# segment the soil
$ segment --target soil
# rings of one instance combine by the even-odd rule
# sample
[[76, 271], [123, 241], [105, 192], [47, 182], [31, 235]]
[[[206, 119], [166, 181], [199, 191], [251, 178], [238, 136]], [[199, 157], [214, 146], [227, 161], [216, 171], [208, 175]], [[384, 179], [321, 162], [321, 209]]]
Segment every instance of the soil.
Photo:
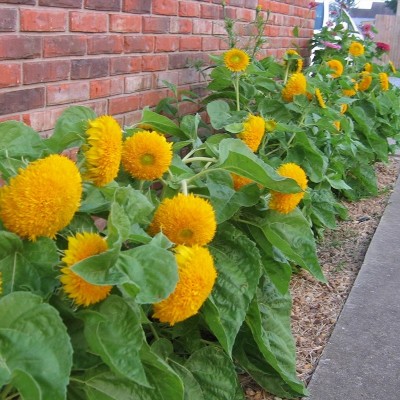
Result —
[[[296, 343], [297, 361], [296, 368], [299, 379], [308, 384], [321, 356], [323, 350], [331, 334], [345, 302], [363, 262], [365, 254], [383, 213], [399, 173], [400, 167], [400, 159], [393, 155], [388, 164], [376, 163], [376, 172], [378, 180], [379, 193], [377, 197], [368, 198], [352, 203], [343, 201], [349, 212], [348, 220], [339, 221], [337, 229], [325, 232], [323, 240], [318, 244], [318, 258], [329, 284], [321, 284], [306, 272], [302, 272], [293, 276], [291, 284], [291, 292], [293, 300], [292, 317], [292, 330]], [[267, 393], [258, 387], [256, 383], [246, 379], [243, 383], [247, 400], [282, 400], [281, 398]]]

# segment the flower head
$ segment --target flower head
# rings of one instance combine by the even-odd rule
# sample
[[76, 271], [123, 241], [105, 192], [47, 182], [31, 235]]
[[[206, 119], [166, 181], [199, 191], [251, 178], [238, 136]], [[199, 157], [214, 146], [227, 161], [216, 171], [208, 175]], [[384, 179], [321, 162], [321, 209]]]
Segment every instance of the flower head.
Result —
[[214, 285], [217, 275], [213, 259], [208, 249], [203, 247], [198, 246], [188, 247], [180, 245], [175, 248], [175, 255], [178, 266], [178, 271], [179, 279], [175, 290], [165, 299], [153, 305], [154, 311], [153, 317], [160, 320], [161, 322], [168, 323], [172, 326], [176, 323], [184, 320], [196, 314], [210, 294]]
[[315, 95], [317, 99], [318, 103], [319, 104], [321, 108], [326, 108], [326, 105], [321, 93], [320, 89], [318, 88], [316, 88], [315, 91]]
[[386, 91], [389, 90], [389, 82], [388, 75], [386, 73], [382, 72], [379, 74], [380, 87], [382, 91]]
[[236, 191], [240, 190], [242, 187], [252, 183], [254, 183], [254, 181], [248, 178], [235, 174], [232, 173], [231, 175], [233, 182], [233, 186]]
[[306, 175], [304, 171], [301, 167], [294, 163], [285, 163], [280, 166], [277, 171], [278, 174], [284, 177], [291, 178], [295, 180], [302, 190], [301, 192], [297, 193], [282, 193], [274, 191], [271, 191], [271, 199], [269, 203], [269, 208], [277, 211], [283, 214], [287, 214], [294, 210], [304, 196], [307, 185], [307, 179]]
[[154, 131], [150, 132], [146, 131], [139, 131], [125, 141], [122, 153], [122, 164], [125, 170], [131, 174], [135, 178], [142, 180], [152, 180], [160, 178], [168, 169], [172, 160], [172, 143], [167, 142], [164, 136]]
[[344, 68], [343, 69], [343, 64], [338, 60], [333, 59], [333, 60], [328, 61], [327, 63], [330, 69], [331, 69], [335, 72], [330, 75], [334, 78], [337, 78], [341, 76], [343, 72]]
[[358, 90], [363, 92], [364, 91], [368, 90], [372, 82], [372, 75], [368, 72], [365, 71], [361, 72], [361, 79], [359, 83], [358, 84]]
[[234, 72], [238, 72], [246, 70], [250, 62], [250, 59], [247, 53], [239, 49], [234, 48], [227, 51], [224, 56], [224, 63], [227, 68], [231, 71]]
[[306, 94], [306, 90], [307, 82], [305, 76], [301, 73], [294, 73], [289, 79], [282, 91], [282, 95], [283, 99], [287, 102], [289, 102], [293, 101], [294, 96], [297, 95]]
[[353, 41], [350, 45], [349, 50], [349, 52], [353, 57], [357, 57], [363, 55], [365, 50], [363, 44], [359, 43], [360, 42]]
[[312, 2], [309, 2], [308, 7], [309, 9], [313, 9], [317, 7], [319, 3], [314, 1], [310, 1]]
[[88, 122], [89, 126], [86, 132], [87, 136], [87, 145], [82, 147], [86, 158], [86, 171], [85, 178], [93, 182], [96, 186], [101, 187], [111, 182], [118, 174], [121, 159], [122, 143], [122, 132], [118, 123], [113, 117], [104, 115]]
[[368, 72], [372, 72], [373, 70], [373, 65], [370, 63], [366, 63], [364, 66], [364, 71]]
[[244, 129], [238, 136], [253, 152], [257, 151], [260, 145], [264, 135], [265, 131], [265, 120], [259, 116], [255, 116], [250, 114], [244, 123]]
[[340, 112], [341, 114], [345, 114], [348, 109], [348, 104], [341, 104], [340, 108]]
[[343, 94], [348, 97], [352, 97], [353, 96], [357, 93], [358, 89], [358, 83], [353, 79], [351, 79], [352, 87], [349, 89], [343, 89]]
[[152, 236], [161, 231], [172, 241], [177, 244], [181, 244], [191, 246], [196, 244], [202, 246], [207, 244], [213, 239], [216, 229], [216, 221], [214, 209], [207, 200], [192, 194], [186, 195], [180, 193], [172, 198], [167, 198], [163, 200], [156, 211], [152, 222], [149, 227], [149, 232]]
[[390, 52], [390, 45], [386, 43], [382, 42], [376, 42], [376, 48], [382, 52]]
[[72, 271], [71, 266], [84, 259], [100, 253], [105, 252], [108, 248], [107, 242], [97, 233], [91, 233], [86, 232], [79, 233], [75, 236], [68, 237], [68, 247], [62, 260], [67, 265], [61, 269], [62, 276], [60, 278], [64, 290], [68, 297], [72, 299], [77, 305], [88, 306], [96, 303], [106, 298], [110, 292], [113, 286], [105, 285], [95, 285], [88, 282]]
[[12, 178], [9, 183], [0, 189], [0, 218], [6, 228], [24, 238], [33, 240], [41, 236], [54, 238], [57, 232], [68, 225], [79, 207], [82, 193], [82, 185], [80, 173], [74, 162], [61, 155], [51, 155], [45, 158], [32, 162], [24, 169], [20, 169], [18, 175]]
[[265, 128], [266, 132], [272, 132], [276, 129], [277, 123], [275, 120], [271, 119], [265, 121]]
[[[285, 53], [285, 55], [287, 58], [287, 60], [285, 60], [285, 64], [290, 64], [289, 67], [292, 67], [292, 64], [294, 68], [290, 68], [290, 71], [294, 70], [294, 72], [298, 73], [302, 71], [303, 65], [304, 64], [299, 54], [296, 50], [292, 49], [288, 49]], [[291, 62], [294, 61], [294, 63]]]
[[335, 120], [334, 122], [333, 120], [333, 124], [336, 129], [336, 130], [340, 131], [341, 125], [340, 121], [339, 120]]

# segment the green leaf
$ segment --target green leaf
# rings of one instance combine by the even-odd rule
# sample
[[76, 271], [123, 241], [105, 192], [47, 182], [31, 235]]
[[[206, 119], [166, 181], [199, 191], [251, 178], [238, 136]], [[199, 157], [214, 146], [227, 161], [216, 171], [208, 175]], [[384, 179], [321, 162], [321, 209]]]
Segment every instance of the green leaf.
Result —
[[183, 382], [184, 386], [184, 400], [206, 400], [206, 398], [204, 397], [202, 389], [199, 383], [194, 377], [192, 373], [184, 366], [170, 359], [170, 364], [174, 371], [179, 375]]
[[351, 200], [357, 200], [363, 197], [370, 196], [376, 196], [378, 193], [377, 181], [375, 171], [373, 166], [366, 164], [358, 164], [352, 168], [347, 171], [346, 182], [353, 190], [344, 190], [343, 192], [345, 196]]
[[232, 75], [228, 69], [225, 67], [221, 66], [213, 69], [211, 73], [211, 78], [212, 80], [208, 86], [208, 89], [212, 90], [221, 91], [221, 90], [226, 88], [232, 86]]
[[201, 349], [193, 353], [185, 364], [185, 366], [193, 375], [200, 385], [205, 399], [210, 400], [231, 400], [235, 398], [237, 389], [239, 385], [236, 372], [233, 364], [229, 357], [219, 347], [209, 346]]
[[155, 130], [163, 134], [175, 136], [181, 139], [188, 139], [187, 135], [175, 124], [171, 120], [166, 117], [153, 112], [148, 109], [143, 110], [142, 118], [140, 124], [145, 125], [151, 126]]
[[144, 333], [141, 324], [141, 318], [140, 311], [137, 304], [124, 299], [118, 296], [110, 296], [93, 309], [95, 312], [90, 311], [81, 313], [85, 323], [85, 337], [92, 351], [100, 356], [105, 363], [116, 373], [143, 386], [149, 386], [145, 371], [140, 358], [140, 350], [144, 342]]
[[249, 207], [256, 204], [258, 201], [260, 196], [260, 192], [256, 184], [243, 187], [240, 191], [235, 191], [232, 187], [232, 179], [227, 171], [214, 171], [207, 174], [207, 187], [210, 193], [210, 200], [216, 213], [217, 222], [219, 224], [229, 219], [242, 207]]
[[198, 139], [198, 129], [201, 119], [200, 115], [196, 113], [195, 115], [185, 115], [182, 119], [181, 124], [180, 122], [180, 127], [187, 137], [191, 138], [194, 141]]
[[0, 231], [0, 270], [2, 274], [3, 282], [3, 294], [10, 293], [16, 291], [24, 291], [29, 290], [43, 297], [49, 296], [58, 284], [57, 278], [58, 272], [53, 268], [58, 264], [59, 260], [57, 248], [55, 244], [51, 239], [45, 238], [39, 238], [36, 242], [23, 241], [15, 234], [5, 231]]
[[57, 121], [55, 127], [53, 135], [44, 142], [53, 152], [60, 152], [68, 148], [79, 146], [84, 142], [89, 120], [95, 119], [96, 115], [92, 109], [82, 106], [71, 106], [64, 111]]
[[140, 304], [150, 304], [158, 302], [167, 297], [174, 289], [178, 280], [178, 276], [176, 260], [172, 252], [156, 246], [152, 244], [143, 245], [127, 251], [121, 252], [117, 265], [118, 270], [124, 275], [124, 279], [119, 283], [131, 282], [135, 284], [140, 290], [135, 300]]
[[218, 130], [224, 128], [224, 126], [228, 124], [228, 121], [231, 117], [229, 105], [225, 101], [221, 100], [216, 100], [207, 104], [207, 112], [210, 118], [210, 121], [213, 128]]
[[299, 37], [299, 27], [297, 26], [295, 26], [292, 31], [293, 32], [293, 36], [295, 37]]
[[285, 193], [295, 193], [300, 191], [300, 188], [294, 180], [289, 178], [284, 178], [275, 172], [275, 170], [260, 159], [239, 139], [225, 139], [220, 142], [219, 153], [220, 151], [220, 163], [218, 167], [253, 180], [263, 186], [270, 189]]
[[277, 248], [283, 253], [285, 257], [307, 270], [316, 278], [322, 282], [327, 282], [323, 274], [316, 254], [316, 246], [314, 236], [308, 223], [301, 211], [297, 208], [289, 214], [281, 214], [272, 210], [268, 210], [260, 226], [264, 234], [271, 244]]
[[56, 310], [48, 304], [43, 303], [41, 298], [31, 293], [23, 292], [15, 292], [0, 298], [0, 352], [2, 361], [0, 367], [0, 386], [10, 384], [17, 388], [23, 400], [41, 400], [45, 399], [64, 400], [66, 396], [66, 388], [69, 381], [69, 376], [72, 363], [72, 348], [64, 325]]
[[237, 334], [243, 322], [250, 303], [255, 293], [260, 274], [260, 256], [253, 242], [240, 231], [229, 224], [225, 223], [219, 226], [218, 233], [210, 246], [210, 250], [214, 258], [218, 274], [217, 280], [211, 295], [202, 308], [202, 314], [206, 322], [227, 353], [230, 354]]

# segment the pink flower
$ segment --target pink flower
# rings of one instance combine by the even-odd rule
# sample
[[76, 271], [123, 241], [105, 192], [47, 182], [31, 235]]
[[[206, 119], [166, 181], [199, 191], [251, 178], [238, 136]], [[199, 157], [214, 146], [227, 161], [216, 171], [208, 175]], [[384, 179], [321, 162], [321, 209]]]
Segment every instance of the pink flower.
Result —
[[361, 28], [364, 34], [365, 33], [371, 31], [372, 27], [372, 25], [367, 23], [365, 25], [364, 23], [361, 27]]
[[367, 32], [363, 32], [363, 33], [365, 37], [371, 39], [371, 41], [374, 37], [375, 36], [373, 32], [371, 31], [365, 31]]
[[321, 41], [322, 44], [326, 47], [334, 49], [339, 49], [337, 50], [341, 49], [341, 46], [337, 44], [330, 42], [325, 41]]
[[318, 5], [318, 3], [313, 1], [311, 1], [310, 3], [309, 1], [308, 8], [311, 9], [316, 8]]
[[376, 45], [377, 49], [378, 49], [384, 52], [389, 52], [390, 50], [390, 45], [386, 43], [380, 42], [376, 42]]
[[326, 24], [327, 27], [332, 27], [334, 24], [335, 23], [331, 20], [328, 20]]

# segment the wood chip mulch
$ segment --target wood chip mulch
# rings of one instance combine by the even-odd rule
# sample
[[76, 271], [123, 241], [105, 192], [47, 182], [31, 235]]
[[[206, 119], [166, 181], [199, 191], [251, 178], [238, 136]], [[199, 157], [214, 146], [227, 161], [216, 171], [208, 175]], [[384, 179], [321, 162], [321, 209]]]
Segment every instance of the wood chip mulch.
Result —
[[[299, 378], [307, 384], [310, 380], [325, 346], [330, 336], [364, 259], [365, 254], [382, 215], [399, 174], [400, 166], [400, 159], [393, 155], [388, 164], [379, 163], [375, 166], [378, 180], [379, 196], [372, 198], [367, 198], [353, 203], [343, 202], [349, 210], [349, 220], [339, 222], [336, 230], [326, 231], [323, 239], [318, 245], [318, 257], [329, 284], [322, 284], [316, 281], [311, 275], [304, 271], [293, 276], [291, 284], [291, 293], [293, 298], [292, 321], [292, 329], [296, 343], [297, 353], [297, 363], [296, 368]], [[245, 379], [242, 383], [245, 391], [247, 400], [282, 400], [281, 398], [267, 393], [261, 389], [250, 379]]]

